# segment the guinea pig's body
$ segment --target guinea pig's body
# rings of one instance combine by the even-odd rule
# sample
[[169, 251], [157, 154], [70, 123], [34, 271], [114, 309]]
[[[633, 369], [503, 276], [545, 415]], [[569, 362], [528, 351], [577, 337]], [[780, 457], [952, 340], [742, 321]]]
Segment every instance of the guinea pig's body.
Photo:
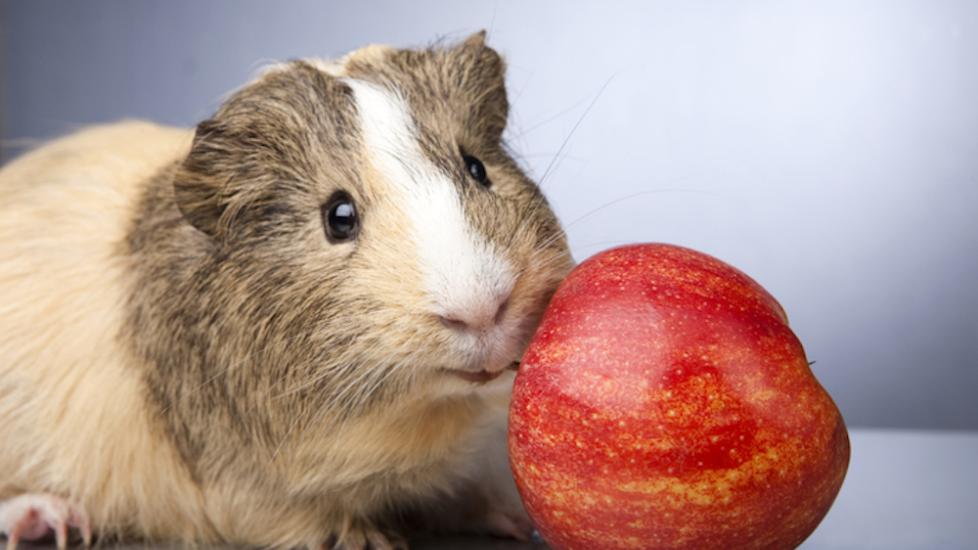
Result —
[[519, 170], [499, 143], [507, 111], [500, 58], [476, 35], [457, 47], [417, 51], [366, 47], [333, 64], [305, 60], [275, 67], [234, 95], [195, 132], [132, 122], [89, 129], [27, 154], [0, 170], [0, 531], [21, 539], [71, 527], [112, 535], [194, 542], [227, 542], [269, 546], [384, 547], [404, 516], [442, 509], [465, 527], [519, 534], [527, 525], [507, 479], [503, 442], [509, 375], [553, 290], [571, 265], [563, 234], [539, 191]]

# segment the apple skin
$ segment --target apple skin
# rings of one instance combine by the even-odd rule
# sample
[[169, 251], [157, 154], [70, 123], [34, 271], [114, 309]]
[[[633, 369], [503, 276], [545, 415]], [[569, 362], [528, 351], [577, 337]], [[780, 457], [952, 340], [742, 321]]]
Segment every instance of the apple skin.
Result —
[[522, 500], [543, 538], [555, 548], [589, 550], [639, 548], [697, 549], [792, 548], [800, 544], [824, 517], [843, 483], [850, 452], [847, 430], [835, 403], [812, 375], [803, 348], [789, 327], [783, 309], [760, 285], [740, 271], [712, 257], [686, 248], [662, 244], [639, 244], [604, 251], [577, 266], [557, 290], [526, 353], [515, 380], [509, 422], [510, 462]]

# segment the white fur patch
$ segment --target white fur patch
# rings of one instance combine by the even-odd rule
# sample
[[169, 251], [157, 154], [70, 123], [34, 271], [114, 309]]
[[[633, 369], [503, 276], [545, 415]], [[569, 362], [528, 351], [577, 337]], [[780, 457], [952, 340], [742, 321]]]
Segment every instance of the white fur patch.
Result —
[[372, 163], [400, 197], [398, 202], [406, 215], [429, 297], [432, 303], [433, 313], [485, 327], [491, 324], [501, 301], [508, 297], [514, 285], [514, 276], [508, 262], [498, 254], [494, 247], [474, 230], [465, 215], [456, 184], [424, 155], [418, 143], [416, 128], [405, 100], [394, 92], [360, 80], [344, 79], [354, 91], [366, 146]]

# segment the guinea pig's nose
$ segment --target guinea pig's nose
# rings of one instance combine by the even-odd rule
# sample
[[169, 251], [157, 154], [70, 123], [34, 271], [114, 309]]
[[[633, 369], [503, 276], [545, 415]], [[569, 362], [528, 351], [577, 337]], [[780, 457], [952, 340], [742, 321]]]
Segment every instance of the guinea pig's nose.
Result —
[[509, 305], [509, 295], [507, 294], [488, 307], [472, 307], [448, 311], [437, 316], [443, 325], [451, 329], [461, 331], [484, 331], [501, 322], [504, 317]]

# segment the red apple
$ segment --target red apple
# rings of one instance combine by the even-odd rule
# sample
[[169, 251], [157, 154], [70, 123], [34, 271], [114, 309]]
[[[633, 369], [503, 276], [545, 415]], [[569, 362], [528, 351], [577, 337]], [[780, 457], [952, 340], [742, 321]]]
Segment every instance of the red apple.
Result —
[[544, 539], [555, 548], [591, 550], [637, 548], [703, 549], [791, 548], [800, 544], [824, 517], [841, 486], [848, 465], [849, 443], [845, 425], [835, 404], [813, 376], [801, 344], [791, 330], [781, 307], [758, 283], [726, 263], [690, 249], [660, 244], [641, 244], [605, 251], [580, 264], [558, 288], [526, 353], [515, 382], [509, 422], [510, 463], [524, 504]]

